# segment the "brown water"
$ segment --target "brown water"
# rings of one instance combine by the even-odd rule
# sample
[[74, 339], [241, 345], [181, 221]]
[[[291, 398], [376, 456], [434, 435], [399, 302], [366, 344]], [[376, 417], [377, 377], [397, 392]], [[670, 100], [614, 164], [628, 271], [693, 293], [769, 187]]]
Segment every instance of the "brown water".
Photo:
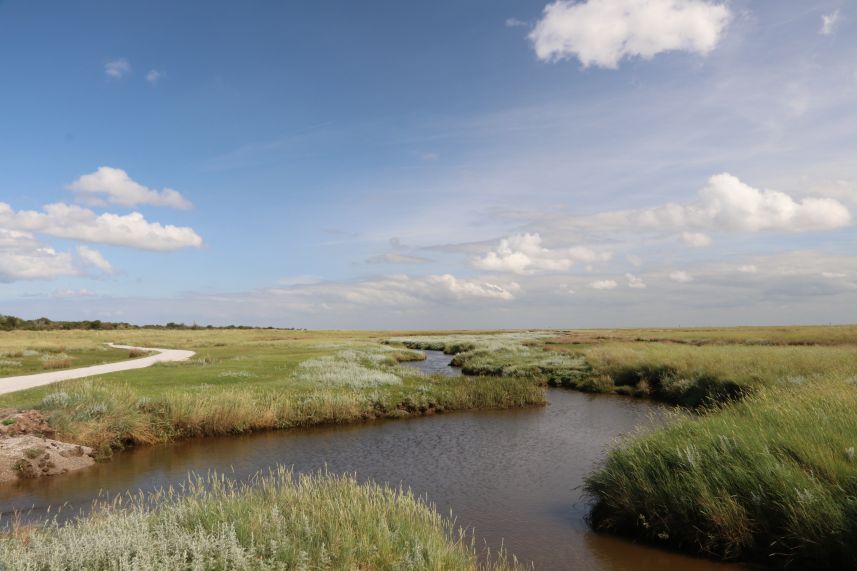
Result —
[[[738, 568], [678, 555], [588, 531], [583, 519], [587, 507], [580, 497], [582, 481], [611, 440], [656, 416], [661, 407], [644, 401], [552, 389], [548, 391], [549, 407], [520, 410], [455, 413], [431, 417], [187, 441], [167, 446], [142, 448], [117, 455], [112, 462], [80, 473], [0, 488], [0, 509], [5, 515], [14, 510], [29, 510], [33, 519], [56, 515], [56, 507], [66, 503], [61, 515], [76, 513], [100, 494], [113, 494], [133, 490], [150, 490], [185, 481], [188, 472], [204, 473], [212, 469], [243, 478], [280, 463], [302, 472], [327, 468], [331, 471], [356, 473], [359, 478], [405, 485], [434, 502], [443, 514], [452, 513], [459, 525], [475, 529], [478, 540], [494, 548], [501, 545], [540, 570], [638, 571], [643, 570], [721, 571]], [[414, 364], [425, 370], [448, 363], [449, 356], [431, 355], [431, 361]]]

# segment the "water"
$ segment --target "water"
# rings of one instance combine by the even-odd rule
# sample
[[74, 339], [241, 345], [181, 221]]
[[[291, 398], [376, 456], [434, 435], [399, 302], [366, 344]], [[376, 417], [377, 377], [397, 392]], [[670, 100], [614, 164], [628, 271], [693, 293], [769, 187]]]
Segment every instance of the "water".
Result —
[[461, 368], [451, 366], [451, 357], [440, 351], [423, 351], [426, 355], [426, 359], [422, 361], [414, 361], [406, 362], [405, 365], [418, 369], [427, 374], [443, 374], [449, 376], [462, 376]]
[[[117, 455], [111, 463], [98, 465], [90, 470], [57, 478], [26, 482], [0, 488], [0, 508], [4, 512], [32, 508], [32, 518], [56, 514], [56, 506], [66, 503], [63, 514], [71, 514], [88, 505], [99, 494], [152, 489], [185, 481], [188, 471], [204, 473], [213, 468], [243, 478], [280, 463], [292, 466], [298, 471], [314, 471], [327, 467], [330, 471], [356, 473], [359, 478], [405, 485], [434, 502], [443, 514], [452, 513], [459, 525], [475, 529], [478, 540], [494, 548], [502, 544], [519, 557], [541, 570], [575, 569], [601, 571], [673, 570], [711, 571], [737, 567], [677, 555], [590, 532], [582, 520], [587, 508], [580, 498], [581, 482], [613, 438], [647, 422], [662, 409], [656, 405], [637, 400], [552, 389], [548, 391], [549, 407], [519, 410], [452, 413], [431, 417], [187, 441], [171, 445], [137, 449]], [[420, 368], [440, 365], [453, 375], [448, 356], [432, 354], [426, 362], [413, 364]]]

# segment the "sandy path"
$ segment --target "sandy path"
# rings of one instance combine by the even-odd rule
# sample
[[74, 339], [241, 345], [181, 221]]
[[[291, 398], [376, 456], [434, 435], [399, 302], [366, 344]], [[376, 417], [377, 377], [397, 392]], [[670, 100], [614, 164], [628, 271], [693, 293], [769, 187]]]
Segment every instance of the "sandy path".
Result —
[[140, 358], [99, 365], [18, 376], [0, 378], [0, 394], [41, 386], [67, 380], [94, 376], [128, 370], [144, 368], [159, 362], [178, 361], [184, 361], [190, 359], [196, 352], [185, 350], [138, 347], [108, 343], [110, 347], [121, 349], [135, 349], [158, 352], [157, 354]]

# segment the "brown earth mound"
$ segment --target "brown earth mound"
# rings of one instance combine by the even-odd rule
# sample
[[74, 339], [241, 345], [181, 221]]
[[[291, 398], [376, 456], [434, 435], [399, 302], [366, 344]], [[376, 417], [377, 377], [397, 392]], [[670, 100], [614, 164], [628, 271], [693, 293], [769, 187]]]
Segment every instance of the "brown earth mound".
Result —
[[94, 462], [91, 448], [50, 439], [55, 433], [42, 413], [34, 410], [26, 411], [18, 411], [11, 409], [2, 409], [0, 413], [0, 482], [7, 482], [19, 479], [30, 479], [67, 473], [91, 466]]

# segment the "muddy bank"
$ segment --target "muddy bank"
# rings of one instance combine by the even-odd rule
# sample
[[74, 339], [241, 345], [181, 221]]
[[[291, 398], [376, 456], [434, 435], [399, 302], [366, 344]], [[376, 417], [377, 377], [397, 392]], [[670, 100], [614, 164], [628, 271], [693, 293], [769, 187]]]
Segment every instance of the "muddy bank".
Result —
[[13, 409], [0, 410], [0, 483], [40, 478], [69, 473], [86, 468], [94, 464], [93, 452], [91, 448], [70, 443], [61, 442], [53, 439], [55, 432], [40, 411], [17, 411]]

